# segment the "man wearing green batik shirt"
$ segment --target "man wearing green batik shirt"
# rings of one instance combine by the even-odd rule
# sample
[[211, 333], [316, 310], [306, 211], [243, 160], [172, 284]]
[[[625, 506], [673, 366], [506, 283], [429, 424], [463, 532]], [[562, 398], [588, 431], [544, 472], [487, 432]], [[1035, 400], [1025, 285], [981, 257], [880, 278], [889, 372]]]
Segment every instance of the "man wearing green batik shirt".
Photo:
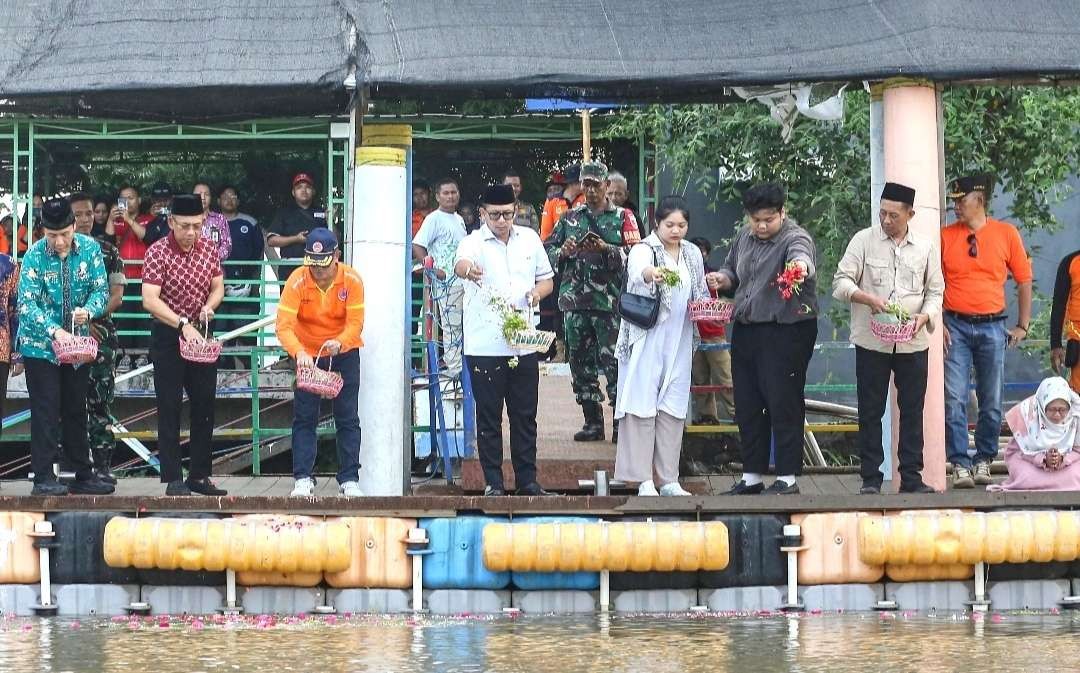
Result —
[[[75, 232], [70, 205], [67, 199], [51, 199], [43, 204], [41, 218], [45, 236], [33, 245], [24, 258], [18, 287], [19, 349], [23, 356], [31, 414], [31, 466], [34, 473], [33, 495], [100, 494], [113, 493], [114, 487], [97, 479], [89, 460], [86, 411], [89, 365], [59, 364], [52, 347], [53, 342], [68, 343], [74, 338], [73, 331], [85, 330], [90, 320], [104, 314], [108, 298], [108, 282], [100, 247], [93, 238]], [[53, 469], [62, 439], [65, 462], [75, 470], [75, 480], [69, 487], [58, 483]]]
[[[104, 313], [90, 322], [90, 333], [98, 342], [97, 358], [90, 364], [87, 403], [89, 444], [94, 471], [101, 481], [114, 485], [117, 481], [111, 473], [111, 461], [116, 441], [112, 431], [111, 405], [114, 401], [116, 354], [119, 347], [116, 327], [111, 317], [112, 313], [121, 307], [126, 280], [122, 259], [117, 248], [102, 237], [95, 237], [100, 247], [109, 285], [109, 299]], [[85, 193], [77, 193], [69, 196], [76, 232], [80, 234], [91, 235], [93, 224], [93, 199]]]
[[[552, 266], [558, 269], [561, 279], [558, 291], [558, 307], [563, 312], [568, 355], [576, 401], [582, 406], [585, 422], [582, 429], [574, 435], [575, 441], [596, 441], [605, 439], [602, 404], [603, 398], [598, 381], [601, 370], [605, 374], [608, 403], [614, 407], [617, 381], [617, 362], [614, 351], [619, 325], [616, 307], [624, 282], [625, 249], [641, 240], [636, 219], [631, 211], [612, 205], [607, 197], [607, 167], [601, 162], [587, 162], [581, 165], [580, 176], [586, 202], [565, 212], [546, 241], [546, 245]], [[611, 441], [617, 441], [618, 426], [614, 424]]]

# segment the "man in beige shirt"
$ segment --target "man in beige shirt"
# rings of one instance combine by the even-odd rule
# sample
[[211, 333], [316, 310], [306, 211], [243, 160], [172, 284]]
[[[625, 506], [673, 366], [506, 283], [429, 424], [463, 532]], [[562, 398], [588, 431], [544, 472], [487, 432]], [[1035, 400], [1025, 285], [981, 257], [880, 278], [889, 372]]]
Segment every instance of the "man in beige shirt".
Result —
[[[932, 331], [941, 311], [944, 284], [939, 253], [933, 241], [919, 236], [910, 230], [909, 223], [914, 215], [914, 189], [895, 183], [886, 183], [881, 196], [878, 225], [859, 231], [850, 242], [833, 279], [833, 297], [851, 304], [850, 338], [855, 347], [859, 427], [858, 440], [861, 462], [862, 494], [880, 494], [883, 478], [879, 467], [883, 461], [882, 417], [885, 412], [891, 373], [895, 380], [900, 417], [899, 444], [900, 492], [911, 493], [935, 492], [921, 480], [923, 440], [923, 411], [928, 369], [928, 332]], [[889, 311], [909, 315], [915, 322], [915, 332], [911, 340], [899, 343], [885, 342], [871, 331], [871, 316]]]

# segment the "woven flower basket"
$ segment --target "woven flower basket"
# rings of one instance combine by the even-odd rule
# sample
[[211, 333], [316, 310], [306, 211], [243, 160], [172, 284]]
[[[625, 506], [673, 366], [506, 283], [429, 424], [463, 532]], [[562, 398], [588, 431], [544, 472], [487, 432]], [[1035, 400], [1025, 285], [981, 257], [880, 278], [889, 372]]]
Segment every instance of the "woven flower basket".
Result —
[[[96, 359], [98, 351], [98, 341], [88, 334], [83, 336], [77, 336], [66, 342], [52, 341], [52, 348], [57, 358], [59, 363], [77, 365], [91, 362]], [[74, 335], [75, 330], [74, 317], [72, 315], [70, 333]]]
[[556, 336], [556, 332], [532, 329], [518, 330], [509, 340], [508, 344], [511, 348], [532, 350], [539, 353], [548, 351]]
[[[314, 367], [306, 367], [297, 369], [296, 388], [316, 395], [325, 399], [334, 399], [339, 395], [343, 387], [343, 377], [339, 373]], [[315, 358], [316, 362], [322, 356], [324, 345]], [[332, 356], [328, 365], [332, 364]]]
[[204, 341], [198, 342], [186, 339], [181, 335], [179, 340], [181, 357], [186, 360], [202, 364], [207, 364], [216, 362], [220, 356], [223, 344], [218, 340], [210, 338], [208, 324], [204, 324]]
[[689, 312], [691, 321], [698, 322], [702, 321], [719, 322], [729, 323], [733, 315], [734, 307], [734, 303], [726, 300], [711, 298], [712, 299], [698, 300], [689, 302]]
[[886, 343], [904, 343], [912, 340], [916, 331], [916, 320], [911, 320], [904, 322], [884, 322], [878, 319], [877, 315], [872, 315], [870, 321], [870, 325], [871, 331], [877, 338]]

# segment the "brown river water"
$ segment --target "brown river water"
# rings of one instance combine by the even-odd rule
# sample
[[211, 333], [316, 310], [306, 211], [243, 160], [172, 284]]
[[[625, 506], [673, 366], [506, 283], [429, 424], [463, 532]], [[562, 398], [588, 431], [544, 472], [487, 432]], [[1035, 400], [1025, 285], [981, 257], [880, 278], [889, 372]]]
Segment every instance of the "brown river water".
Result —
[[962, 613], [918, 615], [912, 613], [772, 615], [641, 617], [636, 616], [448, 618], [391, 616], [249, 617], [228, 620], [218, 617], [157, 617], [72, 620], [56, 619], [0, 618], [0, 673], [49, 672], [197, 673], [203, 671], [265, 671], [273, 673], [513, 671], [647, 673], [688, 672], [829, 672], [877, 671], [930, 673], [960, 671], [1080, 671], [1080, 614], [995, 614], [973, 617]]

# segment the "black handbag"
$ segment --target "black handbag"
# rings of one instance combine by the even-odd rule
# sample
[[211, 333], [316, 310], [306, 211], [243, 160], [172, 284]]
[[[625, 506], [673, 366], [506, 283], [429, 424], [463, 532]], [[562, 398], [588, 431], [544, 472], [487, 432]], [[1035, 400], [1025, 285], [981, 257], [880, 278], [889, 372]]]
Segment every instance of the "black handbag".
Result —
[[[647, 330], [655, 326], [659, 316], [660, 303], [659, 292], [659, 284], [654, 282], [654, 289], [652, 297], [628, 292], [626, 288], [629, 279], [627, 278], [622, 292], [619, 297], [617, 309], [620, 317], [641, 328]], [[653, 249], [654, 266], [658, 266], [658, 262], [655, 249]]]

